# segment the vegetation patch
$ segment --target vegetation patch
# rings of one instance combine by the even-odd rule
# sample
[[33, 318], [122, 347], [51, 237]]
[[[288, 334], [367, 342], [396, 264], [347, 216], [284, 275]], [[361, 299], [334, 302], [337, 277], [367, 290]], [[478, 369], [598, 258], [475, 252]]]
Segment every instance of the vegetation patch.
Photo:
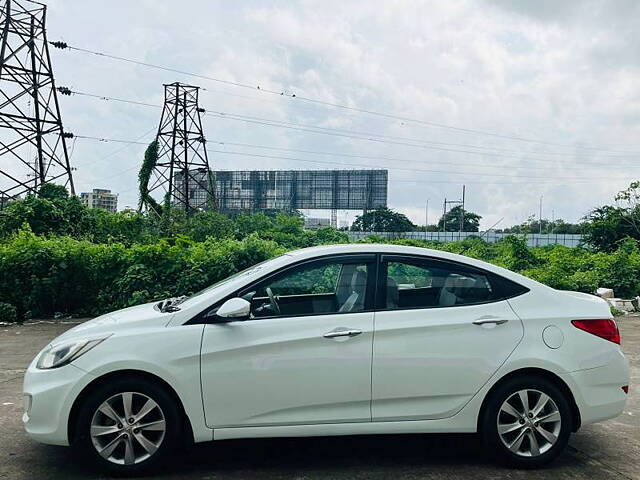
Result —
[[[256, 214], [231, 217], [212, 211], [196, 212], [190, 216], [165, 204], [160, 214], [131, 211], [113, 213], [84, 207], [76, 197], [69, 196], [64, 187], [45, 185], [38, 195], [12, 202], [0, 214], [0, 321], [13, 321], [29, 317], [50, 317], [58, 313], [66, 315], [94, 315], [137, 304], [195, 292], [249, 266], [297, 248], [349, 242], [346, 234], [331, 227], [305, 231], [301, 215], [279, 213], [274, 215]], [[459, 242], [443, 243], [404, 239], [385, 239], [371, 235], [362, 242], [403, 244], [461, 254], [513, 270], [555, 288], [593, 293], [599, 286], [613, 288], [618, 297], [629, 298], [640, 294], [640, 253], [634, 228], [626, 228], [640, 209], [635, 204], [636, 195], [633, 188], [627, 197], [633, 206], [626, 208], [622, 219], [624, 229], [613, 237], [594, 236], [600, 227], [592, 226], [593, 244], [575, 248], [561, 246], [527, 247], [525, 237], [517, 234], [509, 236], [496, 243], [487, 243], [479, 237], [471, 237]], [[364, 229], [377, 222], [389, 226], [397, 222], [398, 229], [406, 227], [406, 220], [389, 211], [376, 211], [376, 217], [371, 211], [358, 225]], [[593, 247], [601, 241], [601, 248]]]

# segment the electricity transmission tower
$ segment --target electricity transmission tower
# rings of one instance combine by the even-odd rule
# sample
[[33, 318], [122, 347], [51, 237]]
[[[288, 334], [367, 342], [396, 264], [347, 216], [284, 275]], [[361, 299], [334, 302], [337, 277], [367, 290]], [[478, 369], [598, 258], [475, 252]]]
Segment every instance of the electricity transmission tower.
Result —
[[164, 85], [165, 96], [162, 114], [157, 134], [158, 148], [158, 156], [146, 189], [149, 195], [155, 192], [163, 194], [159, 201], [164, 201], [189, 213], [199, 210], [215, 208], [215, 200], [214, 179], [209, 166], [201, 119], [204, 109], [198, 106], [198, 87], [176, 82]]
[[43, 184], [53, 182], [65, 184], [75, 194], [66, 140], [73, 135], [64, 132], [55, 87], [45, 28], [46, 6], [30, 0], [0, 0], [0, 208], [8, 200], [29, 192], [34, 192]]

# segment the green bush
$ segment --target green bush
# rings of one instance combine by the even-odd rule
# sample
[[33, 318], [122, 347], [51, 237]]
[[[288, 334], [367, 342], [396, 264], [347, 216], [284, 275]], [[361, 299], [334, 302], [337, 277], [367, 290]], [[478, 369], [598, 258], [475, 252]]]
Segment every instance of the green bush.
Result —
[[8, 303], [0, 302], [0, 323], [13, 323], [17, 322], [18, 317], [17, 315], [17, 311], [16, 307]]
[[[299, 217], [255, 215], [230, 219], [214, 214], [204, 213], [199, 215], [197, 230], [184, 229], [186, 234], [178, 233], [177, 223], [172, 224], [173, 233], [165, 238], [148, 237], [138, 242], [118, 242], [115, 236], [109, 235], [110, 240], [100, 244], [94, 240], [54, 235], [38, 235], [27, 228], [6, 237], [0, 244], [0, 301], [15, 307], [17, 318], [52, 316], [57, 312], [67, 315], [94, 315], [129, 306], [173, 296], [193, 293], [240, 270], [289, 250], [316, 245], [349, 242], [346, 235], [331, 228], [304, 231]], [[635, 240], [626, 239], [612, 253], [596, 252], [583, 248], [570, 248], [559, 245], [529, 248], [521, 237], [511, 236], [497, 243], [486, 243], [480, 237], [444, 244], [405, 239], [366, 238], [367, 242], [390, 243], [439, 249], [480, 259], [519, 272], [554, 288], [593, 293], [598, 286], [611, 287], [619, 296], [630, 297], [640, 294], [640, 252]], [[129, 227], [138, 224], [129, 222], [130, 218], [120, 218]]]
[[67, 314], [91, 315], [171, 296], [192, 293], [220, 280], [237, 271], [282, 253], [283, 249], [273, 242], [252, 235], [243, 240], [223, 239], [208, 239], [202, 243], [181, 238], [145, 245], [99, 244], [63, 237], [44, 238], [29, 232], [22, 232], [0, 246], [0, 300], [14, 304], [20, 316], [29, 310], [34, 317], [51, 316], [56, 312]]

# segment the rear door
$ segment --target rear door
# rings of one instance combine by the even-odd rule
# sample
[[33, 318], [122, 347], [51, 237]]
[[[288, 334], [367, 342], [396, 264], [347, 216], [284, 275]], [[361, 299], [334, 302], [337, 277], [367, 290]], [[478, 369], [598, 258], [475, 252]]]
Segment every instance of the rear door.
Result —
[[446, 418], [458, 412], [506, 360], [523, 336], [522, 323], [504, 299], [504, 284], [492, 274], [460, 264], [421, 257], [406, 257], [383, 254], [380, 268], [378, 296], [378, 310], [375, 315], [375, 329], [372, 370], [372, 420], [379, 421]]

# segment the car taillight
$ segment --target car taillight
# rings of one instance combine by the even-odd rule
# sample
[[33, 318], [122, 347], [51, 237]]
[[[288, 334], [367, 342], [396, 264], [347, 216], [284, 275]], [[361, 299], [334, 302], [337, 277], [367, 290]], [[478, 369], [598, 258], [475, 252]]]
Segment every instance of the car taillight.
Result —
[[572, 320], [572, 324], [577, 328], [617, 344], [620, 344], [620, 334], [616, 322], [611, 319], [590, 319], [588, 320]]

